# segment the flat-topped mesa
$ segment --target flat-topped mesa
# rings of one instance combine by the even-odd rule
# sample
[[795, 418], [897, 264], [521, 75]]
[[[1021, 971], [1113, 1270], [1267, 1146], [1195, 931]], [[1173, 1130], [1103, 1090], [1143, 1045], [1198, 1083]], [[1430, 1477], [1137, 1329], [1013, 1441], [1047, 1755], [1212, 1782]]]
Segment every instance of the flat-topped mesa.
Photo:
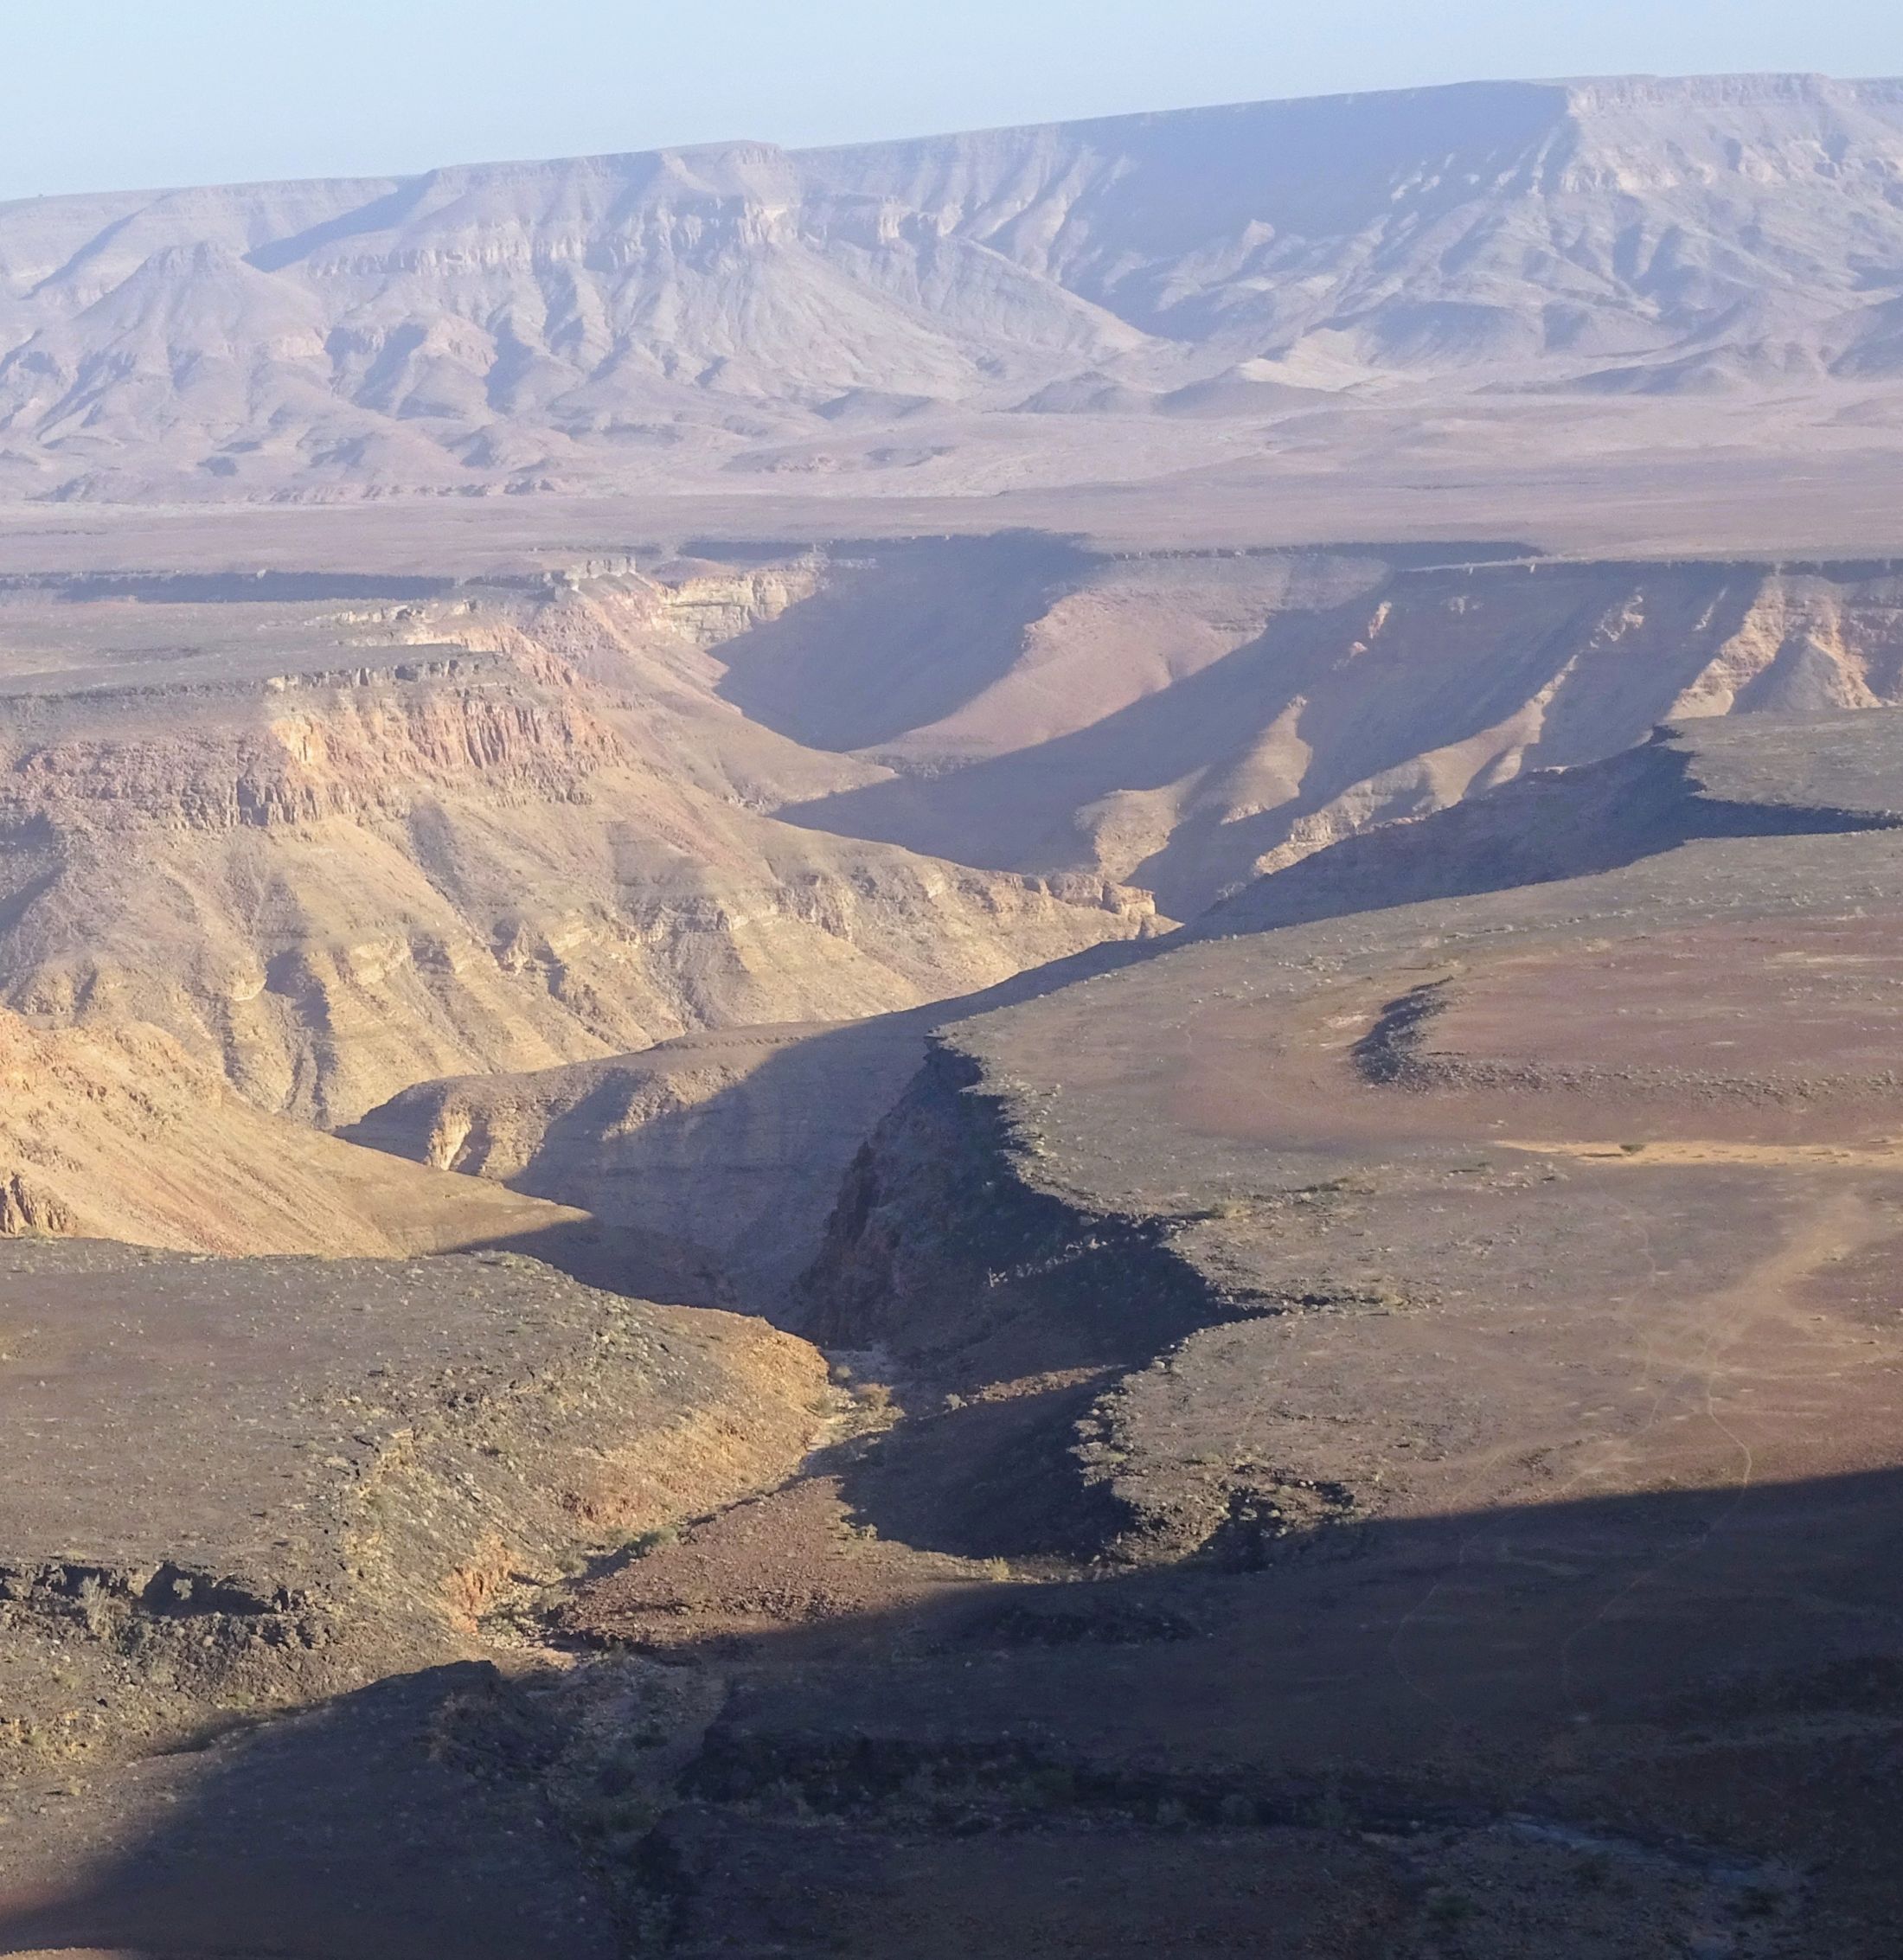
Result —
[[0, 821], [120, 826], [149, 823], [206, 830], [313, 823], [330, 817], [402, 817], [430, 789], [484, 792], [499, 799], [569, 800], [618, 753], [616, 736], [574, 697], [534, 686], [522, 672], [495, 658], [446, 649], [360, 666], [208, 682], [119, 684], [29, 695], [0, 693]]
[[1898, 85], [1798, 76], [1482, 84], [1195, 109], [799, 151], [753, 144], [441, 170], [411, 177], [18, 200], [0, 209], [0, 287], [12, 325], [0, 369], [1, 484], [18, 496], [207, 499], [677, 487], [851, 473], [875, 486], [987, 494], [1024, 473], [1076, 483], [1077, 441], [1108, 435], [1118, 477], [1167, 481], [1224, 454], [1193, 425], [1212, 410], [1255, 424], [1364, 388], [1429, 384], [1471, 400], [1483, 392], [1698, 394], [1894, 379], [1900, 369], [1893, 300], [1868, 271], [1895, 259]]

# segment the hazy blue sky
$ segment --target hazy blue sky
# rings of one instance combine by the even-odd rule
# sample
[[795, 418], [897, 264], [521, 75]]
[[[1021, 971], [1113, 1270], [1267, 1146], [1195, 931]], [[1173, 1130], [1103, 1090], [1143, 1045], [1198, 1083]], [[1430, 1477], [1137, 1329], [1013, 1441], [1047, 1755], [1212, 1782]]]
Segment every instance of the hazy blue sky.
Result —
[[449, 162], [624, 150], [753, 135], [795, 145], [1210, 102], [1511, 75], [1803, 68], [1846, 74], [1903, 74], [1903, 0], [972, 0], [938, 4], [843, 0], [0, 0], [6, 104], [0, 123], [0, 196], [292, 176], [402, 173]]

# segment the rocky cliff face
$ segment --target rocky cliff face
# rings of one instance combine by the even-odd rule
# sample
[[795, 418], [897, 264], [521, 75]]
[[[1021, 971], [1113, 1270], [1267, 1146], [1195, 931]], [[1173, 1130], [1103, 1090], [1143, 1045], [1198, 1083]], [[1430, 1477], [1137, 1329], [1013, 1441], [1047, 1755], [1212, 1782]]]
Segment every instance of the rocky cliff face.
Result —
[[984, 984], [1017, 967], [1147, 927], [1152, 907], [1102, 881], [976, 871], [878, 843], [843, 846], [749, 809], [735, 778], [749, 765], [737, 717], [714, 702], [699, 719], [736, 724], [731, 764], [686, 735], [687, 693], [590, 682], [562, 656], [580, 604], [503, 596], [439, 618], [333, 621], [328, 643], [275, 669], [269, 647], [149, 657], [138, 681], [32, 677], [0, 693], [0, 974], [14, 1009], [45, 1022], [146, 1023], [166, 1029], [253, 1102], [324, 1122], [344, 1122], [411, 1081], [473, 1068], [541, 1066], [629, 1049], [691, 1028], [802, 1018], [849, 1018]]
[[[1603, 870], [1690, 838], [1883, 821], [1829, 807], [1765, 816], [1754, 789], [1704, 788], [1733, 728], [1741, 753], [1762, 747], [1756, 710], [1792, 705], [1874, 706], [1896, 698], [1903, 643], [1896, 575], [1886, 566], [1560, 564], [1478, 554], [1455, 566], [1391, 551], [1107, 559], [1054, 539], [1012, 536], [834, 548], [762, 569], [702, 564], [598, 578], [540, 604], [533, 636], [593, 676], [611, 719], [658, 760], [670, 746], [696, 757], [697, 781], [808, 823], [1045, 875], [1155, 877], [1199, 933], [1223, 934]], [[467, 1170], [644, 1230], [681, 1234], [746, 1297], [772, 1304], [811, 1251], [839, 1176], [908, 1074], [928, 1031], [1000, 996], [831, 1030], [773, 1028], [671, 1040], [644, 1053], [521, 1072], [420, 1083], [376, 1109], [350, 1135], [415, 1162]], [[1076, 977], [1061, 969], [1008, 983], [1020, 999]], [[1791, 785], [1810, 780], [1799, 743], [1778, 765]], [[789, 804], [799, 785], [830, 777], [845, 787]], [[529, 644], [522, 627], [491, 627], [490, 644]], [[1881, 714], [1868, 729], [1874, 753], [1892, 740]], [[889, 1273], [867, 1285], [888, 1303], [900, 1290]], [[1648, 740], [1660, 716], [1677, 714], [1675, 736]], [[1839, 775], [1849, 736], [1832, 734]], [[919, 1269], [950, 1266], [939, 1245]]]
[[916, 1011], [837, 1028], [759, 1028], [677, 1037], [637, 1054], [522, 1074], [462, 1077], [420, 1084], [374, 1110], [344, 1133], [356, 1143], [564, 1204], [693, 1249], [702, 1271], [721, 1275], [699, 1297], [731, 1297], [771, 1313], [816, 1249], [817, 1235], [856, 1150], [901, 1092], [916, 1066], [925, 1031]]
[[1791, 714], [1892, 704], [1903, 698], [1903, 580], [1893, 565], [1553, 563], [1505, 556], [1467, 563], [1371, 551], [1047, 563], [1049, 588], [1028, 596], [989, 642], [969, 635], [904, 726], [828, 730], [781, 706], [752, 669], [804, 671], [805, 701], [826, 701], [866, 658], [824, 592], [722, 650], [733, 665], [726, 689], [773, 720], [885, 763], [894, 778], [786, 808], [793, 820], [1003, 868], [1087, 871], [1154, 888], [1165, 912], [1188, 919], [1227, 890], [1371, 826], [1441, 809], [1540, 768], [1591, 761], [1637, 742], [1666, 718], [1762, 711]]
[[[930, 1434], [959, 1547], [1265, 1562], [1339, 1541], [1336, 1528], [1416, 1504], [1445, 1475], [1470, 1508], [1498, 1477], [1501, 1502], [1533, 1502], [1544, 1464], [1490, 1440], [1550, 1417], [1574, 1449], [1586, 1360], [1564, 1358], [1590, 1283], [1618, 1315], [1671, 1270], [1721, 1319], [1742, 1299], [1783, 1300], [1778, 1257], [1729, 1238], [1747, 1229], [1731, 1190], [1761, 1190], [1751, 1230], [1791, 1233], [1793, 1271], [1847, 1257], [1817, 1220], [1817, 1176], [1842, 1178], [1843, 1217], [1887, 1241], [1891, 1225], [1859, 1195], [1900, 1161], [1879, 1130], [1896, 1086], [1885, 1046], [1903, 799], [1893, 714], [1688, 725], [1644, 751], [1337, 848], [1262, 884], [1155, 956], [942, 1030], [928, 1062], [855, 1161], [802, 1293], [807, 1329], [821, 1341], [887, 1353]], [[1471, 1314], [1472, 1363], [1455, 1366], [1443, 1336]], [[1631, 1393], [1654, 1393], [1644, 1368], [1624, 1348], [1608, 1370], [1633, 1367]], [[1765, 1447], [1806, 1448], [1803, 1434], [1766, 1424]], [[1323, 874], [1336, 855], [1354, 867], [1331, 894]], [[1387, 1441], [1404, 1405], [1412, 1439]], [[1386, 847], [1387, 890], [1368, 874]]]

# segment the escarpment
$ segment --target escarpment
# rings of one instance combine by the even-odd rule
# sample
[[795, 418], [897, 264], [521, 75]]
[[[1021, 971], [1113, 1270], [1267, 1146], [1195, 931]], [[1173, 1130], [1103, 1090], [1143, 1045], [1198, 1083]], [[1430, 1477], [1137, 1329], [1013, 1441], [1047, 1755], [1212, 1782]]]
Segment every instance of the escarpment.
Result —
[[480, 778], [497, 797], [550, 800], [578, 797], [586, 778], [614, 757], [613, 735], [580, 703], [548, 689], [529, 691], [504, 663], [441, 650], [438, 657], [218, 685], [101, 687], [67, 695], [51, 691], [9, 699], [0, 769], [0, 822], [40, 817], [111, 828], [115, 823], [206, 831], [407, 816], [420, 797]]
[[[1894, 705], [1903, 698], [1903, 586], [1895, 564], [1551, 562], [1498, 547], [1114, 558], [1050, 569], [1060, 595], [1040, 599], [1001, 644], [970, 646], [957, 698], [925, 701], [917, 721], [866, 733], [843, 726], [830, 738], [856, 758], [888, 765], [890, 777], [787, 805], [781, 813], [801, 823], [1021, 871], [1086, 870], [1153, 889], [1164, 913], [1186, 919], [1241, 885], [1362, 831], [1450, 807], [1541, 769], [1594, 762], [1644, 740], [1663, 721], [1765, 712], [1790, 715]], [[812, 698], [851, 676], [862, 655], [849, 637], [803, 648], [798, 606], [729, 650], [743, 678], [755, 647], [808, 662]], [[775, 719], [774, 695], [756, 682], [759, 712]]]
[[1014, 1369], [1023, 1374], [1113, 1365], [1182, 1335], [1223, 1310], [1207, 1283], [1169, 1252], [1169, 1220], [1099, 1210], [1038, 1176], [1046, 1146], [1036, 1092], [1023, 1099], [990, 1078], [953, 1032], [938, 1038], [918, 1075], [849, 1166], [817, 1261], [801, 1282], [808, 1328], [817, 1340], [847, 1348], [881, 1348], [948, 1379]]
[[[1052, 1553], [1253, 1566], [1346, 1543], [1372, 1522], [1452, 1504], [1536, 1502], [1547, 1459], [1508, 1439], [1568, 1421], [1588, 1383], [1629, 1432], [1654, 1389], [1644, 1352], [1594, 1350], [1582, 1329], [1643, 1297], [1690, 1325], [1779, 1286], [1777, 1245], [1821, 1276], [1838, 1245], [1889, 1243], [1887, 1192], [1902, 1163], [1886, 1131], [1896, 1080], [1883, 1039], [1897, 955], [1900, 776], [1893, 716], [1685, 724], [1640, 754], [1541, 784], [1550, 842], [1605, 829], [1596, 851], [1514, 886], [1474, 804], [1395, 833], [1397, 881], [1385, 899], [1278, 908], [1282, 879], [1326, 895], [1327, 853], [1211, 919], [1211, 933], [954, 1026], [852, 1167], [804, 1291], [804, 1326], [820, 1340], [888, 1354], [919, 1426], [913, 1479], [958, 1519], [956, 1550]], [[1881, 1451], [1881, 1366], [1874, 1352], [1842, 1447]], [[1838, 1181], [1830, 1232], [1807, 1238], [1817, 1177]], [[1012, 1482], [1039, 1490], [1040, 1539], [1002, 1496]], [[1675, 1444], [1658, 1443], [1629, 1474], [1670, 1478]], [[1671, 1246], [1671, 1313], [1647, 1284]], [[1559, 1453], [1586, 1474], [1594, 1445], [1574, 1438]], [[1718, 1475], [1729, 1418], [1699, 1461]], [[1782, 1429], [1762, 1447], [1804, 1455], [1802, 1439]]]
[[410, 646], [417, 624], [295, 623], [320, 644], [298, 669], [258, 671], [269, 644], [171, 657], [177, 676], [23, 684], [0, 692], [0, 968], [7, 1002], [41, 1021], [161, 1027], [258, 1105], [327, 1124], [346, 1121], [411, 1081], [477, 1068], [530, 1068], [634, 1048], [693, 1028], [865, 1015], [958, 991], [1078, 947], [1149, 929], [1149, 900], [1093, 878], [998, 875], [875, 843], [838, 843], [763, 817], [722, 770], [670, 738], [692, 707], [655, 705], [663, 729], [635, 733], [655, 686], [625, 674], [620, 693], [586, 679], [525, 626], [505, 594], [470, 632], [502, 650]]
[[1893, 496], [1903, 430], [1903, 82], [1733, 76], [1458, 86], [793, 152], [756, 143], [383, 180], [17, 201], [0, 212], [0, 1953], [136, 1960], [863, 1960], [1263, 1954], [1285, 1960], [1896, 1960], [1903, 1784], [1903, 561]]
[[11, 334], [0, 368], [1, 484], [10, 496], [223, 503], [575, 492], [762, 494], [785, 484], [862, 484], [874, 494], [984, 496], [1021, 486], [1148, 483], [1173, 502], [1185, 479], [1218, 471], [1246, 487], [1265, 453], [1298, 471], [1316, 445], [1400, 464], [1394, 484], [1471, 431], [1531, 430], [1585, 468], [1646, 448], [1649, 427], [1723, 429], [1727, 452], [1830, 444], [1837, 422], [1888, 396], [1900, 365], [1887, 270], [1897, 258], [1895, 84], [1804, 76], [1489, 85], [1233, 106], [796, 152], [759, 143], [434, 170], [408, 177], [21, 200], [0, 213], [0, 258]]
[[919, 1013], [904, 1013], [836, 1027], [759, 1028], [678, 1036], [635, 1054], [518, 1074], [465, 1076], [419, 1084], [378, 1106], [343, 1133], [356, 1143], [561, 1204], [580, 1207], [605, 1221], [691, 1245], [707, 1266], [727, 1275], [727, 1295], [772, 1314], [811, 1255], [847, 1165], [915, 1070], [924, 1036]]

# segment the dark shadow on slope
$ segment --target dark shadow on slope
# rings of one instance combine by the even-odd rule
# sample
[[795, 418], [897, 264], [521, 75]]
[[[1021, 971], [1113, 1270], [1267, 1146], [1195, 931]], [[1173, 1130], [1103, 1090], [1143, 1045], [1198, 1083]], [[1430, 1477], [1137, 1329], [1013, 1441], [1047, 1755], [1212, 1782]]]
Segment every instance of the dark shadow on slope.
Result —
[[946, 716], [1003, 676], [1021, 657], [1023, 632], [1093, 561], [1089, 554], [1058, 538], [1029, 532], [839, 547], [822, 591], [716, 650], [727, 670], [717, 691], [754, 721], [813, 748], [846, 752], [874, 746]]
[[11, 1878], [29, 1871], [51, 1897], [35, 1904], [0, 1891], [0, 1941], [7, 1950], [79, 1947], [225, 1960], [612, 1960], [623, 1950], [580, 1854], [551, 1830], [535, 1789], [484, 1784], [441, 1760], [445, 1711], [489, 1689], [492, 1669], [465, 1664], [389, 1680], [312, 1711], [125, 1772], [119, 1797], [135, 1821], [131, 1849], [114, 1842], [116, 1821], [52, 1796], [7, 1826]]
[[[1687, 630], [1675, 656], [1648, 670], [1642, 699], [1618, 687], [1618, 710], [1609, 714], [1592, 688], [1562, 689], [1548, 708], [1532, 764], [1586, 764], [1638, 742], [1710, 658], [1710, 645], [1689, 630], [1701, 615], [1741, 616], [1764, 580], [1763, 567], [1535, 567], [1519, 575], [1471, 566], [1399, 569], [1388, 586], [1332, 611], [1282, 615], [1257, 639], [1185, 678], [1068, 735], [930, 777], [907, 776], [779, 809], [783, 820], [999, 869], [1045, 871], [1095, 865], [1097, 850], [1085, 827], [1105, 797], [1191, 785], [1169, 843], [1131, 870], [1128, 881], [1155, 890], [1165, 913], [1190, 917], [1287, 839], [1292, 824], [1363, 784], [1503, 725], [1562, 681], [1605, 608], [1607, 575], [1645, 581], [1656, 618], [1682, 618]], [[1433, 620], [1479, 598], [1511, 577], [1536, 578], [1543, 631], [1520, 632], [1517, 615], [1494, 633], [1477, 624], [1451, 646], [1433, 642]], [[1280, 719], [1298, 710], [1305, 763], [1300, 787], [1253, 818], [1224, 822], [1225, 811], [1263, 796], [1257, 750]], [[1365, 644], [1370, 614], [1384, 598], [1397, 599], [1429, 635], [1428, 650], [1409, 646], [1406, 627]]]
[[[1809, 721], [1755, 717], [1708, 736], [1691, 724], [1656, 730], [1651, 742], [1590, 766], [1537, 773], [1425, 818], [1368, 830], [1251, 884], [1207, 911], [1186, 930], [1195, 938], [1252, 933], [1436, 900], [1470, 896], [1606, 873], [1698, 841], [1824, 835], [1900, 828], [1903, 799], [1903, 710], [1868, 710]], [[1754, 747], [1777, 765], [1754, 772], [1748, 762]], [[1894, 781], [1878, 765], [1887, 750], [1895, 755]], [[1793, 761], [1777, 752], [1801, 742], [1807, 751]], [[1804, 801], [1804, 797], [1842, 795], [1842, 804]], [[1715, 758], [1705, 745], [1723, 744]]]
[[415, 211], [436, 180], [435, 173], [427, 173], [400, 182], [388, 192], [338, 216], [292, 235], [261, 245], [246, 255], [247, 262], [261, 272], [273, 272], [283, 270], [324, 246], [395, 227]]
[[[597, 1214], [597, 1225], [563, 1227], [505, 1243], [594, 1284], [666, 1303], [754, 1310], [787, 1325], [792, 1282], [811, 1259], [854, 1154], [918, 1072], [932, 1028], [1027, 1000], [1145, 958], [1173, 942], [1161, 938], [1105, 942], [965, 996], [820, 1031], [765, 1060], [746, 1079], [693, 1106], [654, 1119], [640, 1131], [638, 1155], [604, 1172], [599, 1137], [625, 1115], [629, 1090], [607, 1063], [596, 1066], [606, 1075], [550, 1124], [541, 1150], [507, 1184], [515, 1190]], [[820, 1097], [839, 1095], [843, 1084], [861, 1126], [827, 1145], [824, 1156], [754, 1166], [764, 1199], [757, 1223], [717, 1246], [684, 1236], [671, 1214], [681, 1179], [689, 1176], [698, 1139], [766, 1128], [797, 1138], [801, 1112]], [[401, 1106], [414, 1091], [405, 1092], [338, 1133], [347, 1141], [407, 1156]], [[648, 1162], [670, 1166], [669, 1182], [648, 1182], [641, 1167]], [[780, 1195], [768, 1207], [763, 1195], [772, 1185]]]
[[[401, 1678], [123, 1778], [124, 1811], [85, 1855], [60, 1854], [61, 1798], [10, 1825], [13, 1892], [0, 1915], [9, 1948], [85, 1946], [304, 1960], [584, 1960], [619, 1951], [608, 1897], [582, 1862], [647, 1901], [675, 1953], [891, 1954], [895, 1904], [971, 1916], [964, 1951], [1037, 1956], [1068, 1951], [1052, 1926], [1117, 1895], [1104, 1859], [1163, 1861], [1145, 1888], [1184, 1918], [1157, 1927], [1140, 1893], [1119, 1906], [1092, 1952], [1193, 1954], [1218, 1892], [1244, 1938], [1278, 1859], [1329, 1908], [1317, 1924], [1276, 1912], [1277, 1953], [1298, 1960], [1412, 1951], [1469, 1850], [1485, 1854], [1464, 1933], [1477, 1940], [1502, 1912], [1509, 1942], [1477, 1952], [1651, 1953], [1657, 1911], [1684, 1906], [1723, 1928], [1768, 1922], [1781, 1950], [1890, 1960], [1903, 1880], [1894, 1739], [1903, 1728], [1903, 1473], [1890, 1469], [1805, 1482], [1618, 1496], [1355, 1528], [1345, 1558], [1295, 1545], [1274, 1568], [1236, 1576], [1191, 1566], [1118, 1579], [939, 1588], [883, 1611], [754, 1635], [722, 1710], [644, 1838], [618, 1837], [644, 1727], [666, 1694], [615, 1676], [599, 1707], [628, 1731], [630, 1750], [594, 1749], [586, 1787], [561, 1790], [562, 1839], [547, 1780], [561, 1738], [535, 1733], [560, 1699], [473, 1666]], [[1381, 1939], [1342, 1945], [1342, 1915], [1374, 1887], [1394, 1912]], [[1610, 1905], [1634, 1943], [1564, 1944]], [[1186, 1869], [1209, 1897], [1178, 1897]]]
[[721, 1262], [705, 1248], [672, 1234], [613, 1220], [591, 1218], [439, 1249], [461, 1252], [502, 1252], [534, 1259], [585, 1284], [640, 1300], [737, 1310], [743, 1306]]

